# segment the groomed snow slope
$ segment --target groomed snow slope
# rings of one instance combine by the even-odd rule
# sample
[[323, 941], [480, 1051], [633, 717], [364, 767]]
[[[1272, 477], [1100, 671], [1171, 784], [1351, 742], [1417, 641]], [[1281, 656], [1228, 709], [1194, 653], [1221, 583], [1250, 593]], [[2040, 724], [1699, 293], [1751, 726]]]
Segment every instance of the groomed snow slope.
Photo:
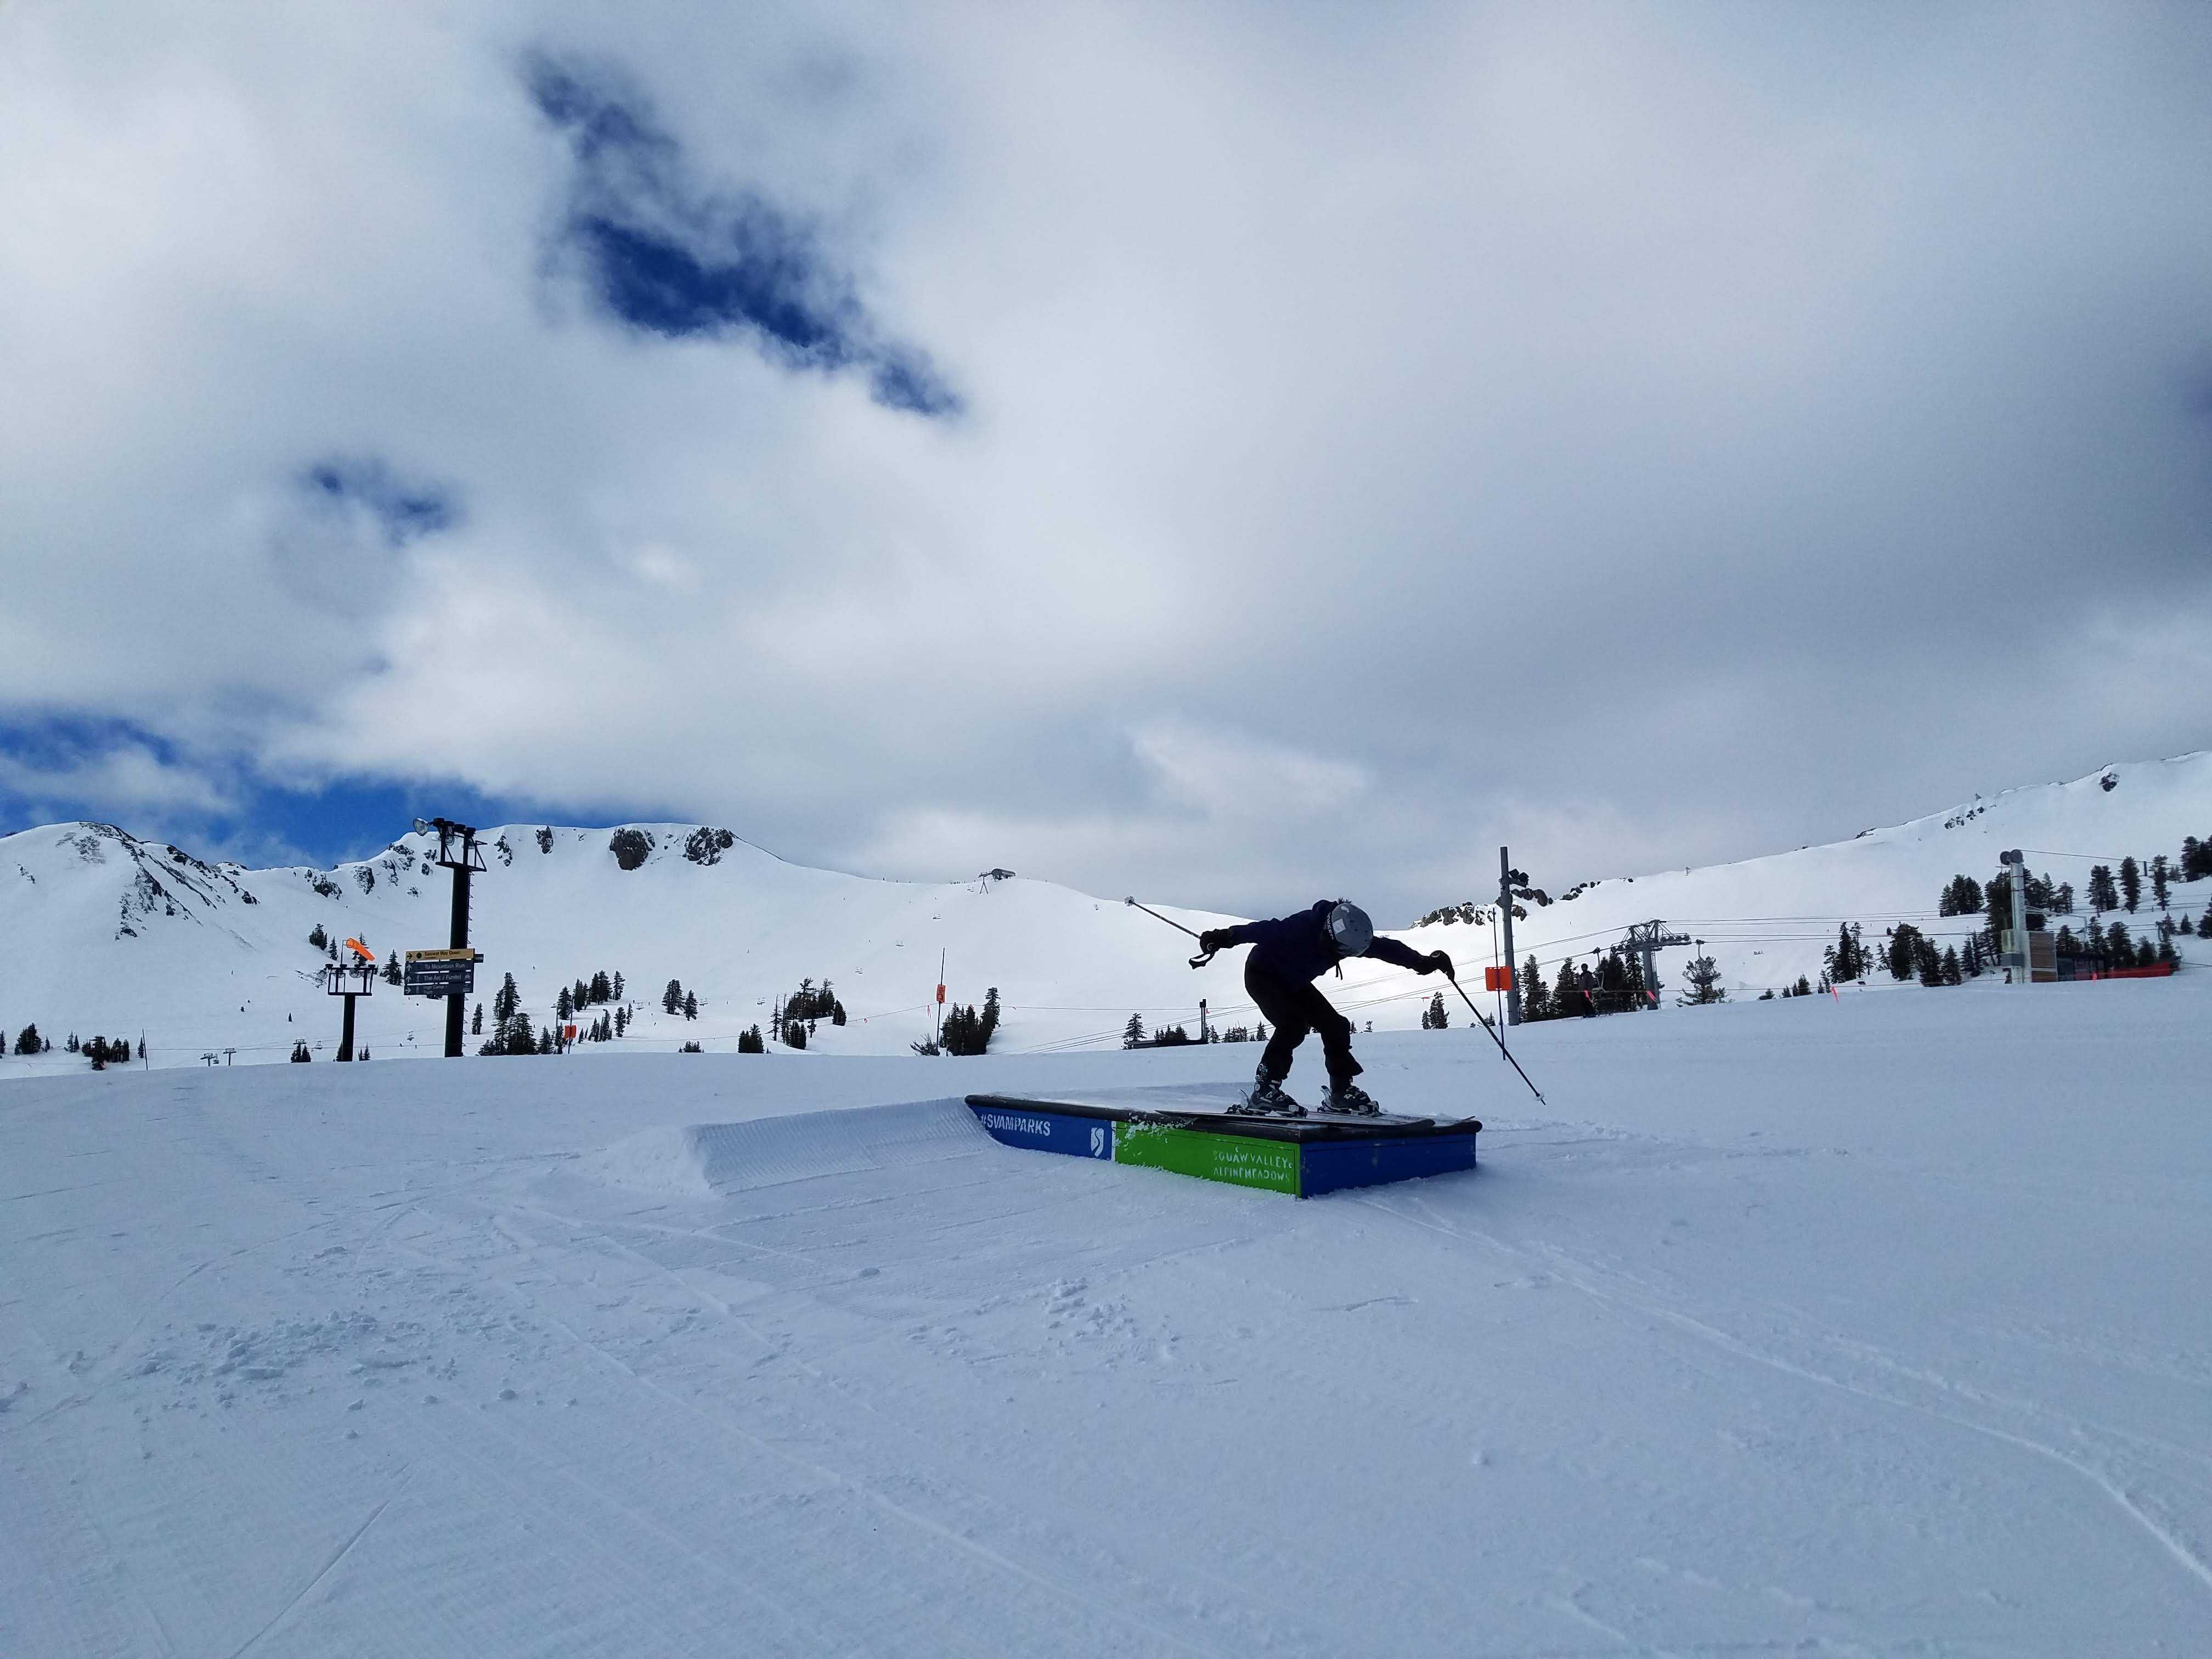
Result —
[[[1128, 1014], [1194, 1027], [1200, 997], [1223, 1024], [1251, 1022], [1236, 951], [1195, 974], [1184, 965], [1192, 943], [1120, 902], [1042, 881], [899, 884], [807, 868], [685, 825], [652, 824], [653, 852], [636, 870], [620, 869], [607, 830], [512, 826], [484, 831], [490, 867], [475, 881], [472, 938], [484, 954], [480, 1001], [511, 971], [534, 1018], [550, 1023], [558, 988], [600, 969], [622, 972], [644, 1017], [630, 1042], [585, 1051], [670, 1050], [688, 1039], [725, 1051], [805, 978], [832, 981], [854, 1023], [817, 1027], [812, 1048], [835, 1054], [901, 1054], [927, 1030], [941, 952], [951, 996], [975, 1004], [995, 985], [1008, 1009], [995, 1046], [1003, 1052], [1116, 1042]], [[36, 1022], [49, 1036], [147, 1035], [155, 1065], [195, 1064], [204, 1052], [235, 1048], [239, 1061], [283, 1060], [299, 1037], [333, 1052], [338, 1012], [313, 978], [324, 957], [305, 942], [314, 926], [389, 952], [447, 943], [450, 877], [424, 863], [425, 838], [410, 835], [378, 859], [325, 871], [205, 866], [181, 851], [82, 823], [0, 837], [0, 1026]], [[1933, 916], [1939, 890], [1953, 874], [1990, 877], [2004, 847], [2033, 848], [2031, 866], [2085, 890], [2090, 862], [2177, 854], [2185, 835], [2212, 838], [2212, 752], [2106, 769], [2069, 784], [2020, 789], [1838, 844], [1711, 868], [1608, 880], [1531, 914], [1517, 930], [1516, 956], [1556, 963], [1615, 942], [1630, 923], [1658, 917], [1706, 940], [1739, 997], [1814, 975], [1841, 921], [1859, 921], [1874, 943], [1889, 921], [1909, 919], [1941, 937], [1975, 925]], [[1365, 962], [1325, 982], [1339, 1006], [1381, 1030], [1413, 1029], [1438, 981]], [[360, 1008], [360, 1038], [379, 1059], [438, 1054], [444, 1007], [382, 988]], [[1476, 969], [1493, 960], [1491, 927], [1447, 923], [1402, 935]], [[675, 977], [702, 1001], [698, 1021], [663, 1018], [658, 998]], [[2212, 881], [2174, 889], [2176, 908], [2200, 916], [2212, 903]], [[0, 1060], [0, 1079], [81, 1064], [62, 1054], [40, 1061]], [[1566, 889], [1534, 848], [1516, 854], [1554, 893]], [[1684, 951], [1662, 956], [1662, 979], [1679, 985]], [[1171, 909], [1194, 929], [1223, 918]], [[1321, 895], [1285, 893], [1284, 912]], [[1340, 884], [1358, 897], [1358, 872], [1346, 872]], [[2140, 932], [2154, 911], [2124, 918]]]
[[1309, 1202], [996, 1146], [963, 1122], [953, 1093], [1228, 1079], [1249, 1052], [1234, 1048], [969, 1061], [641, 1056], [630, 1065], [332, 1066], [33, 1078], [0, 1092], [0, 1651], [43, 1656], [1193, 1653], [2052, 1655], [2194, 1652], [2212, 1624], [2212, 1312], [2207, 976], [1794, 1002], [1530, 1027], [1518, 1047], [1551, 1101], [1538, 1108], [1475, 1031], [1376, 1036], [1362, 1044], [1386, 1104], [1485, 1116], [1480, 1171]]

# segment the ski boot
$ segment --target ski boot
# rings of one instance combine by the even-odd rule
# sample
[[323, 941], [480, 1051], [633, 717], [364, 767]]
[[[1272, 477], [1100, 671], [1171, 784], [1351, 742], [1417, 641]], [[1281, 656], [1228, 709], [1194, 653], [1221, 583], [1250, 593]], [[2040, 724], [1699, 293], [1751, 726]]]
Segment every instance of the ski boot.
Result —
[[1227, 1110], [1232, 1115], [1304, 1116], [1307, 1109], [1284, 1091], [1280, 1081], [1262, 1070], [1256, 1071], [1253, 1087]]
[[1352, 1115], [1372, 1116], [1380, 1115], [1380, 1106], [1356, 1084], [1347, 1081], [1333, 1082], [1325, 1091], [1319, 1109], [1326, 1113]]

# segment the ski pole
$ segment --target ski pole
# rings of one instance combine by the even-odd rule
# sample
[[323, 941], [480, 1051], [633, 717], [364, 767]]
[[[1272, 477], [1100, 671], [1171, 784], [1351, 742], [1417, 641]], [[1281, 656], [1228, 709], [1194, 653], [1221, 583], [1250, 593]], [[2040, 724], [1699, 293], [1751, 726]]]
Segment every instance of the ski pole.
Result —
[[[1195, 939], [1200, 936], [1193, 930], [1140, 903], [1131, 896], [1125, 898], [1125, 904], [1139, 909]], [[1195, 969], [1206, 965], [1216, 952], [1208, 951], [1189, 958], [1189, 966]]]
[[1540, 1103], [1547, 1103], [1540, 1091], [1514, 1058], [1491, 1022], [1473, 1002], [1453, 974], [1447, 974], [1448, 977], [1471, 1012], [1498, 1046], [1501, 1052]]

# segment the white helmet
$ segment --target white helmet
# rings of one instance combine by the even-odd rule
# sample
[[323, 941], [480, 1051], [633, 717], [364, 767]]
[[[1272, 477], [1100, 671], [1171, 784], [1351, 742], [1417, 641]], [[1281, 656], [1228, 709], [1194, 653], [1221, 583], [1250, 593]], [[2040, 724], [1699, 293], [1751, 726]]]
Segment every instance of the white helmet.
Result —
[[1361, 908], [1347, 901], [1340, 900], [1334, 906], [1328, 915], [1328, 932], [1340, 956], [1348, 957], [1359, 956], [1368, 949], [1374, 939], [1374, 930], [1370, 918]]

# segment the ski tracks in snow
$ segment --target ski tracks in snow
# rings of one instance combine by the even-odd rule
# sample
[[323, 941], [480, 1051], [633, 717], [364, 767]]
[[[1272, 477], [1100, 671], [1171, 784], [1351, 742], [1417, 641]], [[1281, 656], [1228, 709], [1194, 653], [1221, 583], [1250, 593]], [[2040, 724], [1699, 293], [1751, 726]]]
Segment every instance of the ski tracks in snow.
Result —
[[[1412, 1188], [1402, 1193], [1360, 1196], [1358, 1201], [1415, 1226], [1488, 1249], [1527, 1265], [1537, 1277], [1523, 1283], [1554, 1280], [1617, 1312], [1659, 1323], [1717, 1352], [1809, 1384], [1929, 1419], [2030, 1454], [2086, 1484], [2200, 1589], [2212, 1592], [2212, 1565], [2180, 1515], [2189, 1505], [2158, 1488], [2188, 1486], [2197, 1515], [2212, 1515], [2212, 1454], [2066, 1414], [2032, 1401], [1964, 1382], [1930, 1365], [1912, 1363], [1878, 1343], [1826, 1327], [1799, 1308], [1767, 1301], [1738, 1303], [1735, 1322], [1758, 1324], [1765, 1333], [1758, 1340], [1729, 1328], [1727, 1313], [1687, 1311], [1686, 1294], [1663, 1290], [1651, 1277], [1547, 1239], [1518, 1240], [1456, 1220], [1424, 1193]], [[2189, 1464], [2201, 1473], [2193, 1484], [2180, 1478]]]

